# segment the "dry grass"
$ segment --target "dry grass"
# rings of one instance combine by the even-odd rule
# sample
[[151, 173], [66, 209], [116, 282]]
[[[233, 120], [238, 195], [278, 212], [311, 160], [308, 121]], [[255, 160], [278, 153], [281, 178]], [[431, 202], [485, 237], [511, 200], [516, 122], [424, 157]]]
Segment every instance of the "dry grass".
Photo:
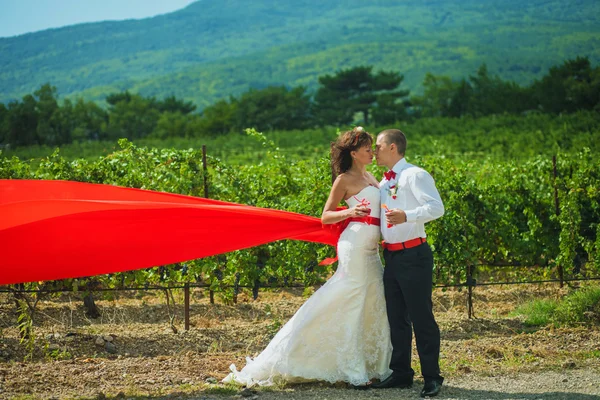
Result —
[[[87, 319], [80, 298], [67, 295], [40, 303], [35, 326], [36, 344], [33, 361], [22, 362], [28, 352], [19, 344], [14, 305], [8, 294], [0, 298], [0, 396], [19, 398], [62, 398], [115, 396], [120, 393], [127, 397], [208, 394], [212, 396], [231, 395], [236, 389], [214, 383], [225, 376], [231, 363], [243, 366], [245, 356], [256, 354], [261, 351], [283, 323], [288, 320], [305, 300], [301, 290], [286, 290], [261, 293], [257, 301], [242, 293], [237, 305], [210, 304], [202, 290], [193, 292], [191, 311], [191, 331], [183, 331], [182, 293], [176, 293], [177, 335], [171, 330], [164, 296], [148, 292], [141, 294], [126, 293], [113, 300], [98, 301], [103, 316], [96, 320]], [[550, 327], [534, 329], [510, 314], [518, 305], [535, 298], [559, 298], [567, 292], [554, 285], [521, 285], [509, 287], [476, 288], [474, 297], [475, 319], [467, 319], [466, 291], [434, 291], [435, 312], [442, 332], [442, 370], [446, 376], [462, 375], [485, 376], [533, 371], [600, 366], [600, 326], [588, 326], [555, 329]], [[117, 354], [110, 354], [95, 343], [97, 337], [111, 335], [117, 348]], [[48, 345], [58, 346], [58, 350], [49, 351]]]

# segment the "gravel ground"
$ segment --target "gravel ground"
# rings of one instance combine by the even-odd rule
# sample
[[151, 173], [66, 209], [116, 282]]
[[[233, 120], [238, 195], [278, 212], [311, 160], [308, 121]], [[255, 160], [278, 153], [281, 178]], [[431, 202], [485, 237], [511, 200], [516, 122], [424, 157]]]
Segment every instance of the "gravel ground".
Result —
[[[177, 371], [187, 371], [187, 376], [192, 376], [196, 379], [184, 378], [182, 382], [201, 387], [205, 379], [197, 379], [203, 369], [207, 370], [210, 364], [219, 363], [218, 359], [202, 359], [193, 357], [172, 365], [169, 360], [153, 362], [141, 360], [114, 360], [112, 364], [101, 361], [91, 364], [62, 362], [55, 363], [55, 368], [45, 368], [39, 364], [12, 365], [7, 375], [2, 376], [7, 384], [6, 391], [2, 390], [2, 379], [0, 379], [0, 399], [73, 399], [77, 398], [94, 399], [114, 398], [121, 399], [235, 399], [267, 400], [356, 399], [417, 399], [422, 387], [422, 380], [417, 380], [411, 389], [354, 390], [341, 383], [334, 385], [320, 383], [291, 385], [281, 388], [240, 389], [237, 393], [232, 393], [229, 387], [217, 383], [204, 391], [180, 392], [175, 387], [182, 387], [175, 384]], [[452, 376], [446, 380], [438, 398], [447, 399], [567, 399], [571, 400], [600, 399], [600, 364], [593, 359], [574, 369], [563, 369], [556, 371], [543, 371], [532, 373], [507, 373], [491, 377], [471, 373]], [[138, 374], [130, 376], [122, 371], [136, 369]], [[33, 391], [13, 389], [26, 387], [28, 380]], [[135, 367], [136, 362], [143, 365], [145, 371]], [[228, 394], [214, 394], [227, 389]], [[132, 386], [136, 388], [135, 395], [131, 391]]]
[[[474, 376], [455, 377], [446, 381], [438, 398], [443, 399], [500, 399], [504, 400], [521, 399], [585, 400], [600, 399], [600, 369], [595, 368], [554, 372], [552, 371], [527, 374], [517, 374], [510, 376], [484, 377]], [[420, 398], [419, 394], [423, 384], [418, 380], [411, 389], [393, 389], [358, 391], [344, 388], [332, 388], [308, 387], [276, 392], [256, 392], [257, 399], [264, 400], [303, 400], [316, 399], [323, 400], [346, 399], [414, 399]]]
[[[168, 309], [158, 296], [122, 297], [114, 301], [99, 301], [103, 316], [97, 320], [86, 319], [80, 303], [67, 297], [41, 302], [36, 321], [36, 343], [32, 361], [23, 362], [27, 353], [19, 338], [15, 323], [14, 305], [9, 297], [0, 298], [0, 399], [32, 400], [37, 399], [236, 399], [266, 400], [353, 399], [418, 399], [423, 382], [418, 379], [412, 389], [352, 390], [344, 384], [309, 384], [254, 390], [237, 390], [216, 383], [226, 375], [232, 361], [242, 367], [246, 355], [254, 355], [264, 348], [277, 330], [305, 301], [300, 292], [263, 293], [257, 302], [242, 296], [238, 305], [208, 304], [206, 297], [197, 297], [192, 306], [192, 329], [186, 333], [181, 327], [182, 309], [178, 309], [178, 333], [168, 326]], [[446, 380], [438, 399], [600, 399], [600, 327], [596, 324], [559, 328], [547, 327], [531, 329], [509, 313], [518, 305], [533, 298], [555, 298], [558, 290], [553, 286], [536, 288], [528, 287], [478, 289], [477, 295], [477, 318], [467, 319], [463, 292], [434, 292], [436, 312], [442, 333], [442, 369]], [[416, 352], [413, 367], [418, 367]]]
[[[528, 374], [517, 374], [509, 376], [483, 377], [467, 376], [446, 380], [438, 399], [500, 399], [504, 400], [521, 399], [552, 399], [577, 400], [600, 399], [600, 371], [598, 367], [557, 372], [551, 371]], [[248, 391], [230, 397], [239, 398], [247, 397], [262, 400], [307, 400], [316, 399], [323, 400], [346, 399], [418, 399], [422, 386], [422, 381], [417, 381], [411, 389], [354, 390], [345, 388], [327, 388], [316, 386], [306, 386], [274, 392]], [[213, 397], [203, 397], [208, 400]]]

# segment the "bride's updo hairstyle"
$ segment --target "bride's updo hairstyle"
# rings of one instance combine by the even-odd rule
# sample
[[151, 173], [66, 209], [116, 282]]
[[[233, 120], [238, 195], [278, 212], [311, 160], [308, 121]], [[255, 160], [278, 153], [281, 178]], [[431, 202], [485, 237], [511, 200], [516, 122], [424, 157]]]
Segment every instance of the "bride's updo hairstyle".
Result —
[[358, 126], [348, 131], [342, 133], [334, 144], [332, 150], [331, 160], [334, 171], [338, 175], [347, 171], [352, 167], [352, 159], [351, 152], [366, 146], [372, 146], [373, 142], [372, 136], [366, 131], [362, 127]]

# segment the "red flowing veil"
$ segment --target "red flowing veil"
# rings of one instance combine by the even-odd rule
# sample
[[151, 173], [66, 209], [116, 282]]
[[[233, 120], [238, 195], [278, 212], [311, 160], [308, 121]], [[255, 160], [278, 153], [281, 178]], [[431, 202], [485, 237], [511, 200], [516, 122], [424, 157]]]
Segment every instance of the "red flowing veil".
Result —
[[336, 245], [339, 232], [324, 228], [318, 218], [290, 212], [243, 205], [189, 196], [107, 185], [64, 181], [36, 180], [0, 180], [0, 246], [1, 262], [0, 285], [81, 277], [139, 269], [186, 261], [251, 247], [283, 239], [299, 240]]

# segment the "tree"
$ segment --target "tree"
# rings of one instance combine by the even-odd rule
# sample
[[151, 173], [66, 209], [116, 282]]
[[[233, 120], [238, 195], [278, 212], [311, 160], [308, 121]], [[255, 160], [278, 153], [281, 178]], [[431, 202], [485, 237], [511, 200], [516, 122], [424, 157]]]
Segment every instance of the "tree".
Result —
[[180, 112], [172, 112], [169, 111], [161, 113], [155, 129], [150, 136], [162, 139], [177, 137], [192, 137], [196, 135], [190, 127], [190, 125], [194, 125], [195, 120], [201, 118], [197, 115], [185, 115]]
[[573, 112], [582, 109], [595, 109], [600, 103], [600, 67], [592, 68], [588, 57], [578, 57], [574, 60], [567, 60], [561, 65], [550, 68], [548, 75], [544, 76], [540, 81], [536, 81], [532, 86], [535, 98], [540, 106], [545, 111], [554, 113], [567, 112]]
[[377, 96], [376, 106], [372, 108], [372, 116], [374, 124], [378, 126], [389, 125], [407, 118], [407, 108], [411, 105], [410, 101], [406, 100], [399, 102], [397, 98], [394, 94], [384, 93]]
[[[409, 95], [410, 91], [397, 89], [404, 77], [394, 72], [386, 72], [382, 71], [375, 75], [376, 102], [372, 109], [372, 114], [375, 124], [380, 126], [389, 124], [406, 119], [407, 109], [411, 104], [408, 99], [402, 99]], [[368, 124], [368, 118], [365, 118], [365, 124]]]
[[277, 129], [282, 130], [303, 129], [312, 125], [312, 117], [310, 113], [310, 96], [306, 94], [306, 88], [301, 86], [289, 89], [284, 86], [271, 86], [260, 90], [252, 89], [242, 94], [236, 102], [235, 119], [235, 127], [239, 130], [250, 127], [260, 130], [272, 130]]
[[109, 112], [109, 121], [107, 129], [107, 136], [112, 139], [121, 138], [126, 138], [133, 139], [145, 137], [155, 130], [160, 114], [155, 105], [154, 99], [147, 99], [137, 95], [132, 95], [123, 98], [110, 107]]
[[70, 134], [71, 132], [68, 126], [69, 120], [63, 120], [60, 108], [57, 99], [57, 88], [46, 83], [33, 93], [37, 97], [36, 108], [38, 116], [38, 120], [36, 129], [38, 138], [40, 138], [41, 142], [46, 144], [55, 145], [70, 143], [71, 139]]
[[232, 96], [229, 103], [227, 100], [219, 100], [214, 104], [205, 108], [203, 111], [200, 119], [196, 125], [196, 129], [200, 132], [212, 135], [223, 134], [233, 131], [236, 109], [237, 104]]
[[460, 117], [468, 114], [471, 107], [473, 89], [469, 82], [463, 78], [458, 84], [456, 89], [451, 98], [450, 103], [448, 109], [448, 117]]
[[203, 110], [200, 121], [193, 123], [194, 129], [210, 134], [221, 134], [236, 130], [240, 131], [246, 128], [251, 127], [261, 130], [272, 130], [277, 129], [282, 130], [303, 129], [314, 125], [314, 120], [311, 114], [310, 96], [306, 92], [306, 88], [301, 86], [289, 89], [284, 86], [271, 86], [263, 89], [251, 89], [243, 94], [238, 98], [231, 96], [229, 100], [221, 100]]
[[[74, 126], [72, 134], [72, 140], [97, 140], [106, 138], [106, 127], [108, 123], [108, 113], [102, 108], [95, 103], [90, 101], [87, 102], [81, 98], [78, 98], [72, 108], [71, 114], [74, 122]], [[67, 106], [67, 101], [66, 99], [63, 108]]]
[[160, 112], [178, 112], [185, 115], [190, 113], [196, 110], [196, 106], [190, 101], [187, 102], [177, 98], [173, 95], [167, 97], [162, 100], [158, 100], [153, 97], [144, 97], [138, 94], [132, 94], [128, 90], [118, 93], [112, 93], [107, 96], [106, 101], [109, 105], [114, 106], [118, 103], [124, 102], [127, 103], [140, 98], [145, 99], [146, 103]]
[[428, 72], [424, 79], [423, 84], [424, 92], [422, 96], [414, 96], [411, 100], [419, 115], [425, 117], [450, 116], [453, 100], [462, 82], [454, 82], [449, 76], [435, 76]]
[[387, 72], [381, 71], [376, 74], [372, 72], [373, 66], [360, 66], [341, 70], [334, 75], [326, 75], [318, 78], [320, 86], [315, 95], [315, 114], [321, 124], [346, 125], [353, 122], [355, 113], [362, 113], [365, 125], [369, 123], [369, 115], [375, 108], [379, 116], [384, 118], [386, 109], [395, 115], [399, 112], [395, 107], [403, 107], [398, 105], [398, 100], [408, 95], [408, 90], [397, 90], [404, 77], [396, 72]]
[[0, 103], [0, 144], [4, 144], [7, 143], [8, 135], [8, 114], [9, 116], [8, 110], [4, 104], [5, 103]]
[[178, 112], [184, 115], [186, 115], [196, 110], [196, 106], [191, 101], [187, 102], [183, 100], [178, 99], [173, 95], [163, 99], [163, 100], [158, 102], [157, 106], [160, 112], [170, 112], [174, 113]]
[[503, 81], [499, 76], [490, 76], [486, 65], [482, 64], [478, 70], [476, 75], [469, 77], [472, 89], [472, 100], [470, 104], [469, 112], [474, 116], [478, 116], [503, 113], [519, 113], [525, 111], [533, 106], [529, 92], [523, 89], [517, 84], [513, 82]]
[[37, 133], [38, 113], [36, 109], [37, 103], [36, 99], [31, 95], [25, 95], [21, 102], [17, 101], [10, 102], [8, 105], [8, 115], [5, 121], [6, 127], [6, 142], [12, 145], [19, 146], [23, 146], [35, 144], [42, 144], [43, 142], [39, 137]]
[[117, 93], [113, 93], [109, 94], [106, 98], [106, 101], [108, 104], [113, 106], [120, 102], [127, 102], [131, 101], [134, 95], [128, 92], [130, 91], [124, 91], [126, 92]]

